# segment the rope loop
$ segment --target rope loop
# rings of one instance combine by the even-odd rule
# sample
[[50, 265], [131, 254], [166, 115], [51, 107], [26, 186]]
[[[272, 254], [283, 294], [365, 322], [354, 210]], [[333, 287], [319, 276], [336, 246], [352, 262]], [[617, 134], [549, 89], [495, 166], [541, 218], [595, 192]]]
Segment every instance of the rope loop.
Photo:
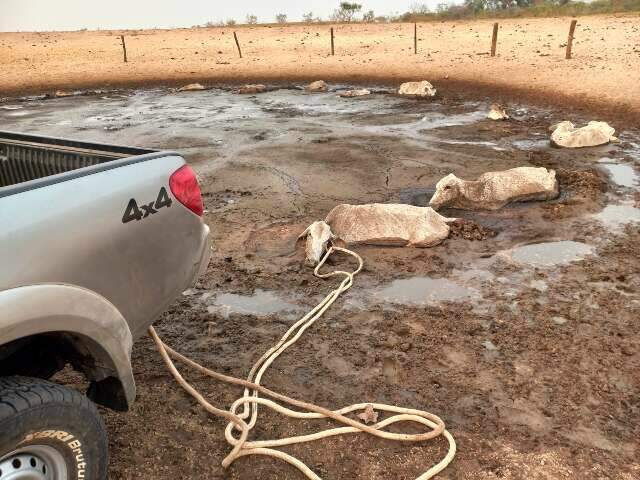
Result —
[[[149, 333], [168, 369], [179, 385], [210, 413], [228, 420], [224, 435], [232, 450], [222, 462], [223, 467], [227, 468], [238, 458], [249, 455], [265, 455], [280, 459], [299, 469], [310, 480], [322, 479], [298, 459], [275, 448], [287, 445], [310, 442], [337, 435], [362, 432], [384, 439], [407, 442], [416, 442], [430, 440], [442, 435], [448, 440], [448, 454], [438, 463], [419, 476], [415, 480], [428, 480], [448, 466], [455, 456], [456, 443], [439, 417], [426, 411], [376, 403], [360, 403], [347, 406], [337, 410], [331, 410], [277, 393], [261, 385], [262, 377], [270, 365], [288, 348], [295, 343], [310, 326], [346, 291], [353, 285], [354, 276], [363, 269], [363, 260], [357, 253], [341, 247], [331, 246], [314, 269], [314, 275], [324, 279], [336, 276], [344, 276], [338, 287], [333, 290], [315, 307], [289, 328], [276, 344], [272, 347], [254, 364], [245, 380], [228, 376], [207, 368], [170, 348], [160, 339], [153, 327], [149, 327]], [[262, 405], [290, 418], [305, 419], [329, 418], [344, 425], [309, 434], [271, 440], [249, 441], [247, 437], [258, 421], [258, 405]], [[212, 405], [192, 386], [182, 376], [174, 364], [174, 359], [206, 375], [220, 381], [244, 387], [243, 395], [232, 404], [228, 412]], [[325, 273], [319, 272], [333, 252], [340, 252], [354, 257], [358, 263], [357, 268], [351, 272], [336, 270]], [[379, 412], [388, 412], [392, 415], [370, 426], [353, 419], [345, 415], [372, 408]], [[388, 426], [400, 422], [411, 422], [423, 426], [426, 431], [416, 434], [395, 433], [384, 429]], [[299, 410], [288, 408], [281, 404], [287, 404]], [[234, 431], [239, 432], [239, 437], [234, 436]], [[262, 398], [259, 393], [271, 398]]]

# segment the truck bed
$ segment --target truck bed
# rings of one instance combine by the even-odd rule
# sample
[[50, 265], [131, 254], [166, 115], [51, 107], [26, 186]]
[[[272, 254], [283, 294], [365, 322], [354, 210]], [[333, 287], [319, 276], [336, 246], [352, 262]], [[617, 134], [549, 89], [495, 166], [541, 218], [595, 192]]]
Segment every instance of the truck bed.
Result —
[[17, 185], [27, 182], [109, 162], [120, 159], [138, 156], [155, 152], [155, 150], [109, 145], [25, 134], [10, 132], [0, 131], [0, 188]]

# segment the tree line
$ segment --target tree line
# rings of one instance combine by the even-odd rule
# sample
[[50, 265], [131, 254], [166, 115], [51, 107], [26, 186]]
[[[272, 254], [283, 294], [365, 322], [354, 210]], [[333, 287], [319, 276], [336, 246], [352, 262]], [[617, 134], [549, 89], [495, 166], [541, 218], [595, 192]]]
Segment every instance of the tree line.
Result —
[[[507, 17], [530, 16], [580, 15], [640, 10], [640, 0], [597, 0], [589, 1], [561, 0], [463, 0], [458, 4], [443, 3], [439, 4], [432, 11], [426, 3], [414, 2], [406, 13], [394, 15], [376, 15], [373, 10], [364, 10], [362, 4], [351, 2], [340, 2], [338, 6], [329, 17], [325, 20], [310, 11], [302, 15], [302, 23], [343, 23], [362, 22], [366, 23], [409, 22], [478, 17]], [[209, 27], [232, 26], [237, 24], [236, 19], [227, 19], [226, 21], [208, 22], [202, 26]], [[275, 22], [260, 22], [267, 23], [286, 24], [290, 22], [286, 13], [277, 13], [274, 17]], [[247, 13], [244, 24], [254, 25], [259, 23], [258, 16]]]

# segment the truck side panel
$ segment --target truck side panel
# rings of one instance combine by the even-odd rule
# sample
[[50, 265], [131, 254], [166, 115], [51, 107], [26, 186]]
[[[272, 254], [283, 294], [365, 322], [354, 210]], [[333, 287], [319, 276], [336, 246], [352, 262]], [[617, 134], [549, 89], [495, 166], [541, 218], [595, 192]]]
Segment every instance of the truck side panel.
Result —
[[201, 219], [187, 209], [173, 197], [168, 182], [171, 174], [185, 163], [177, 154], [120, 167], [0, 198], [0, 245], [9, 246], [0, 250], [0, 291], [20, 286], [47, 283], [64, 283], [89, 289], [109, 300], [128, 322], [134, 338], [140, 336], [152, 319], [156, 318], [193, 279], [196, 274], [207, 245], [207, 229], [203, 229]]

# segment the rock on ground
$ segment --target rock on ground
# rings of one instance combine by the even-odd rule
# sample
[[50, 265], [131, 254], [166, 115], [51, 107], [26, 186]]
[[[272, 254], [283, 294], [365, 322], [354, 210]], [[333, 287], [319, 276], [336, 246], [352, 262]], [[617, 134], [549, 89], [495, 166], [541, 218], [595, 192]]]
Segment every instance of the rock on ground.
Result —
[[356, 205], [341, 204], [333, 208], [324, 221], [330, 225], [333, 232], [337, 237], [349, 244], [364, 244], [390, 246], [403, 246], [430, 247], [438, 244], [448, 237], [449, 233], [448, 219], [440, 215], [431, 208], [399, 204], [378, 204]]
[[617, 141], [617, 137], [614, 137], [615, 129], [605, 122], [591, 121], [585, 126], [577, 128], [571, 121], [563, 121], [551, 127], [552, 132], [551, 137], [551, 143], [555, 146], [567, 148], [576, 148], [603, 145], [613, 141]]
[[398, 90], [398, 94], [403, 95], [411, 96], [428, 97], [432, 97], [436, 95], [436, 90], [431, 83], [425, 80], [426, 81], [414, 82], [407, 82], [402, 84]]

